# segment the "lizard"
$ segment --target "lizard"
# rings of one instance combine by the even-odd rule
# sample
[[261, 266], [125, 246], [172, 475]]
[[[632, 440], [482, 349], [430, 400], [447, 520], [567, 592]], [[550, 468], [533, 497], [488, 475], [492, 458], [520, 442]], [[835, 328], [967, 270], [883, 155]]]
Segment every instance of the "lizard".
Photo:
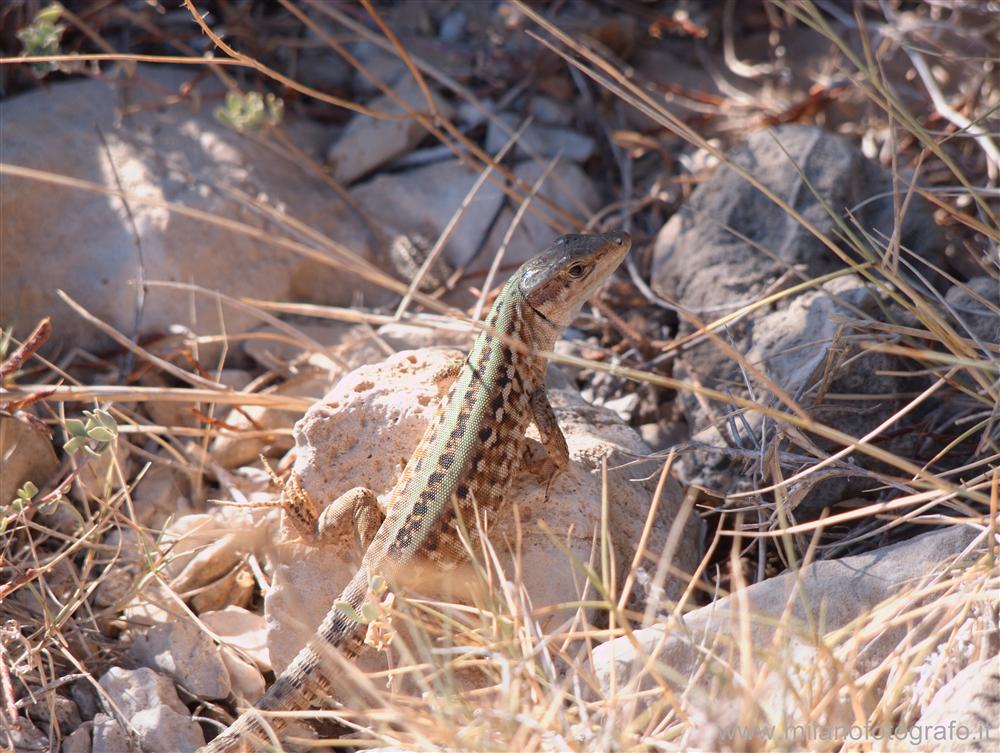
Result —
[[475, 514], [499, 515], [526, 446], [526, 428], [533, 421], [546, 451], [546, 464], [557, 473], [569, 463], [568, 447], [545, 391], [546, 360], [540, 353], [552, 350], [561, 332], [623, 260], [632, 243], [627, 232], [562, 236], [539, 255], [525, 262], [502, 288], [465, 360], [456, 361], [456, 376], [388, 497], [384, 519], [373, 524], [375, 497], [372, 491], [356, 487], [335, 500], [318, 517], [295, 504], [302, 526], [332, 527], [346, 514], [371, 536], [358, 569], [311, 638], [256, 705], [239, 716], [225, 731], [201, 749], [201, 753], [233, 753], [265, 746], [282, 724], [277, 716], [265, 722], [260, 711], [286, 711], [319, 699], [333, 685], [323, 672], [323, 656], [336, 649], [350, 656], [359, 644], [366, 625], [356, 619], [369, 595], [374, 578], [390, 582], [420, 560], [442, 569], [468, 556], [460, 531], [476, 531]]

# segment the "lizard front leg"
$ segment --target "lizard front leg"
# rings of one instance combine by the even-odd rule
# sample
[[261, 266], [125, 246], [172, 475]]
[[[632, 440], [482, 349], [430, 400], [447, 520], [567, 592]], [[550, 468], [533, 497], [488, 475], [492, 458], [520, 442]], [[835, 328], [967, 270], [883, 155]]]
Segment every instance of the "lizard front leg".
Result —
[[299, 477], [293, 473], [286, 483], [282, 493], [281, 505], [285, 511], [288, 519], [299, 534], [319, 546], [336, 540], [346, 525], [352, 525], [360, 552], [366, 551], [384, 518], [384, 514], [378, 504], [376, 496], [371, 490], [363, 487], [356, 487], [345, 492], [318, 514], [316, 505], [301, 485]]
[[528, 468], [537, 476], [552, 478], [567, 467], [569, 463], [569, 453], [566, 441], [547, 396], [544, 386], [533, 391], [530, 400], [530, 405], [534, 422], [538, 430], [541, 441], [546, 451], [546, 457]]

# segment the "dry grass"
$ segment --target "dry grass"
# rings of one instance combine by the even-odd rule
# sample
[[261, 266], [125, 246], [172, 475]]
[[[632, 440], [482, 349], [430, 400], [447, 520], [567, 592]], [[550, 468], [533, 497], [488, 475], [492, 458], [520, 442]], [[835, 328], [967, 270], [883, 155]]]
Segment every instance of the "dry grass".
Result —
[[[893, 317], [853, 323], [866, 349], [899, 355], [924, 380], [881, 427], [858, 438], [818, 421], [726, 341], [726, 325], [820, 282], [810, 278], [713, 319], [673, 307], [696, 331], [673, 341], [658, 340], [664, 302], [648, 300], [645, 332], [605, 321], [614, 356], [602, 361], [552, 354], [552, 359], [661, 392], [686, 391], [768, 418], [767, 443], [750, 451], [754, 489], [729, 501], [742, 507], [725, 511], [692, 494], [685, 509], [716, 521], [714, 538], [682, 603], [654, 602], [644, 615], [629, 612], [615, 583], [643, 581], [652, 563], [639, 561], [623, 578], [608, 571], [607, 539], [599, 540], [593, 563], [574, 563], [590, 588], [569, 619], [553, 627], [533, 608], [517, 573], [503, 573], [492, 549], [480, 553], [485, 602], [472, 608], [398, 597], [391, 621], [401, 634], [392, 670], [370, 677], [346, 663], [352, 691], [343, 708], [311, 713], [337, 722], [355, 734], [333, 745], [418, 750], [792, 749], [778, 736], [726, 741], [725, 725], [772, 723], [761, 699], [780, 691], [794, 701], [785, 718], [891, 725], [911, 723], [928, 696], [968, 660], [995, 655], [998, 572], [996, 553], [1000, 475], [1000, 347], [972, 336], [956, 310], [915, 278], [935, 273], [892, 238], [877, 238], [838, 217], [840, 238], [826, 237], [745, 169], [731, 165], [841, 258], [844, 271], [862, 276], [895, 306]], [[962, 58], [930, 32], [936, 22], [926, 14], [907, 29], [893, 3], [867, 3], [831, 18], [827, 2], [776, 0], [766, 9], [775, 29], [810, 27], [840, 50], [831, 60], [834, 87], [765, 99], [763, 87], [727, 99], [700, 97], [704, 117], [680, 117], [656, 88], [635, 77], [612, 51], [613, 43], [560, 28], [545, 5], [510, 4], [511, 21], [569, 71], [580, 95], [599, 101], [608, 154], [605, 194], [618, 198], [592, 218], [548, 202], [429, 103], [426, 113], [397, 100], [406, 115], [388, 115], [304, 84], [238, 48], [261, 49], [280, 32], [237, 27], [227, 44], [197, 12], [201, 3], [183, 2], [216, 48], [211, 64], [197, 56], [193, 35], [173, 40], [177, 55], [118, 54], [84, 12], [69, 16], [81, 53], [30, 58], [91, 73], [109, 62], [186, 64], [220, 78], [230, 91], [278, 91], [288, 98], [381, 117], [411, 117], [487, 181], [499, 182], [524, 212], [546, 217], [556, 232], [624, 226], [643, 244], [662, 224], [665, 194], [674, 205], [690, 190], [690, 177], [651, 179], [673, 159], [653, 137], [667, 134], [722, 163], [727, 146], [761, 124], [804, 120], [840, 96], [856, 102], [855, 135], [890, 153], [901, 213], [914, 193], [931, 201], [967, 264], [997, 279], [1000, 238], [996, 118], [1000, 92], [987, 74], [959, 100], [940, 91], [935, 64], [979, 75], [982, 58]], [[217, 377], [225, 362], [196, 367], [198, 348], [240, 340], [222, 332], [146, 346], [75, 306], [77, 312], [119, 343], [118, 354], [66, 353], [55, 364], [37, 354], [44, 332], [8, 359], [0, 401], [7, 415], [32, 411], [61, 445], [66, 421], [86, 408], [106, 407], [118, 423], [117, 453], [65, 456], [54, 481], [29, 500], [3, 508], [0, 560], [2, 718], [12, 726], [32, 696], [45, 706], [77, 680], [90, 682], [123, 659], [123, 606], [162, 575], [172, 555], [136, 518], [130, 495], [155, 462], [196, 480], [193, 499], [237, 496], [230, 479], [207, 458], [214, 436], [269, 434], [229, 427], [221, 420], [229, 406], [266, 406], [302, 413], [310, 400], [222, 386]], [[912, 584], [844, 628], [824, 633], [784, 615], [768, 648], [751, 642], [751, 626], [762, 619], [743, 604], [730, 635], [711, 635], [700, 645], [697, 669], [685, 677], [650, 657], [636, 676], [599, 680], [591, 663], [594, 646], [619, 636], [635, 643], [635, 632], [763, 577], [765, 565], [795, 573], [816, 559], [862, 552], [944, 524], [973, 527], [980, 534], [966, 558], [914, 576]], [[416, 307], [475, 322], [494, 278], [461, 281], [481, 294], [473, 316], [419, 290], [420, 277], [406, 285], [271, 206], [258, 207], [285, 232], [270, 232], [180, 205], [161, 202], [161, 207], [341, 269], [392, 291], [403, 301], [394, 314], [248, 300], [224, 302], [274, 323], [273, 311], [375, 324], [398, 318], [427, 323]], [[459, 99], [486, 111], [482, 98], [392, 34], [385, 9], [282, 0], [283, 22], [308, 25], [331, 55], [341, 55], [391, 98], [395, 92], [317, 24], [317, 17], [397, 55], [417, 82], [433, 81]], [[867, 471], [881, 489], [817, 520], [795, 519], [794, 495], [859, 452], [881, 462], [880, 471]], [[725, 351], [755, 387], [755, 401], [671, 378], [668, 363], [693, 342], [706, 338]], [[905, 458], [884, 449], [880, 439], [931, 397], [947, 409], [926, 426], [925, 455]], [[280, 125], [268, 124], [248, 136], [286, 156], [344, 195], [323, 167], [296, 148]], [[114, 188], [3, 163], [3, 175], [107, 194], [134, 205], [150, 200]], [[164, 401], [191, 403], [204, 418], [196, 428], [156, 424], [144, 405]], [[873, 667], [860, 660], [893, 626], [907, 625], [906, 636]], [[803, 635], [820, 646], [807, 677], [797, 673], [789, 653]], [[281, 337], [309, 355], [326, 353], [311, 337], [285, 321]], [[111, 373], [127, 351], [132, 370], [117, 384], [88, 383], [92, 367]], [[625, 107], [641, 112], [657, 127], [654, 136], [620, 126]], [[135, 377], [148, 370], [171, 375], [173, 387], [136, 387]], [[105, 23], [146, 28], [147, 18], [122, 7]], [[96, 470], [110, 491], [71, 491], [77, 479]], [[879, 743], [817, 742], [819, 749], [879, 750]], [[209, 708], [187, 697], [197, 715], [219, 719], [232, 709]], [[123, 562], [125, 539], [138, 540], [144, 559]], [[956, 38], [982, 41], [987, 30], [957, 26]], [[763, 72], [735, 58], [728, 62], [754, 81]], [[901, 54], [916, 74], [908, 83], [896, 78]], [[180, 593], [173, 604], [180, 619], [196, 619]], [[27, 6], [4, 12], [27, 23]], [[25, 61], [7, 57], [1, 63], [26, 69]], [[919, 186], [906, 177], [914, 169], [922, 176]], [[630, 296], [652, 295], [641, 283]], [[848, 47], [847, 30], [863, 44]]]

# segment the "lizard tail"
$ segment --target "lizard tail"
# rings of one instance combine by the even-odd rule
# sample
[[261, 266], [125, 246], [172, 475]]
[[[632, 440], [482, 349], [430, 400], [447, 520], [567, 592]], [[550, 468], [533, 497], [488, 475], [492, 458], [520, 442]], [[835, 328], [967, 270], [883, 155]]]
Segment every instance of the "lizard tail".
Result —
[[[363, 626], [337, 609], [331, 609], [315, 634], [255, 706], [241, 714], [226, 730], [207, 745], [199, 749], [198, 753], [248, 753], [258, 750], [281, 750], [277, 743], [279, 731], [286, 725], [282, 717], [265, 717], [260, 711], [285, 711], [303, 707], [328, 687], [322, 667], [324, 657], [329, 657], [331, 651], [346, 647]], [[369, 578], [363, 567], [343, 591], [338, 601], [346, 601], [359, 610], [366, 596]]]

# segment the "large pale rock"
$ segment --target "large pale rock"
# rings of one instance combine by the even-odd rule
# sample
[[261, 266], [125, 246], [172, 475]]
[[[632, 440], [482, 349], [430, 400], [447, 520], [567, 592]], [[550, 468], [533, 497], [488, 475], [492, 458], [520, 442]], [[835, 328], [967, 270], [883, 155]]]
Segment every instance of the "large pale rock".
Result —
[[[593, 670], [605, 694], [655, 688], [654, 672], [671, 685], [686, 686], [695, 672], [702, 669], [728, 677], [746, 660], [759, 686], [767, 688], [757, 695], [764, 722], [802, 723], [800, 698], [822, 698], [832, 687], [842, 687], [844, 672], [857, 679], [880, 664], [905, 638], [913, 643], [929, 634], [927, 623], [899, 621], [879, 632], [878, 626], [888, 618], [876, 619], [868, 637], [855, 646], [854, 639], [866, 624], [865, 618], [887, 600], [956, 565], [978, 532], [958, 526], [932, 532], [870, 553], [814, 563], [802, 570], [800, 578], [791, 572], [764, 581], [684, 615], [682, 622], [671, 620], [600, 645], [593, 652]], [[711, 710], [741, 703], [731, 681], [689, 688], [692, 705], [718, 720]], [[838, 700], [826, 709], [826, 722], [850, 723], [852, 708]], [[853, 700], [871, 711], [872, 696], [857, 694]], [[916, 609], [917, 601], [907, 601], [906, 609]], [[776, 625], [782, 624], [782, 634], [776, 637]], [[740, 652], [747, 640], [751, 651]], [[854, 623], [848, 632], [840, 630]]]
[[[359, 290], [375, 292], [346, 271], [324, 277], [322, 286], [313, 285], [323, 264], [227, 229], [143, 203], [141, 199], [179, 203], [280, 235], [282, 230], [225, 189], [230, 185], [256, 198], [265, 198], [273, 205], [369, 259], [363, 227], [322, 183], [293, 164], [216, 121], [202, 94], [219, 94], [219, 86], [206, 82], [180, 104], [165, 109], [159, 105], [194, 76], [192, 70], [140, 65], [136, 77], [119, 81], [79, 80], [57, 84], [5, 101], [0, 146], [5, 162], [93, 182], [116, 191], [119, 182], [128, 196], [134, 226], [119, 198], [5, 175], [0, 180], [0, 249], [4, 271], [0, 284], [0, 321], [13, 323], [19, 336], [44, 315], [53, 316], [52, 346], [102, 347], [109, 342], [55, 296], [61, 288], [95, 315], [129, 335], [135, 326], [137, 279], [192, 282], [230, 294], [282, 300], [296, 292], [319, 302], [347, 305]], [[239, 333], [258, 323], [251, 314], [225, 307], [223, 330], [216, 299], [151, 287], [145, 296], [140, 333], [161, 333], [176, 323], [204, 333]]]
[[1000, 740], [1000, 657], [993, 656], [987, 659], [971, 663], [937, 692], [914, 726], [913, 732], [922, 734], [922, 739], [912, 733], [892, 749], [899, 751], [918, 751], [922, 753], [967, 753], [995, 750]]
[[[572, 462], [568, 470], [555, 479], [546, 503], [544, 485], [526, 470], [517, 474], [509, 499], [518, 509], [522, 529], [521, 568], [523, 583], [535, 608], [582, 599], [587, 577], [559, 549], [564, 545], [581, 563], [593, 562], [593, 542], [601, 527], [601, 460], [609, 455], [609, 528], [616, 572], [622, 578], [628, 570], [650, 508], [650, 484], [632, 479], [650, 476], [650, 467], [616, 468], [616, 464], [647, 451], [637, 434], [609, 411], [588, 406], [554, 369], [550, 374], [549, 395], [569, 445]], [[352, 371], [296, 425], [296, 472], [310, 498], [324, 506], [352, 487], [367, 486], [382, 496], [391, 489], [433, 414], [440, 395], [432, 376], [459, 354], [454, 351], [428, 349], [400, 353], [379, 364]], [[274, 576], [264, 609], [270, 627], [269, 650], [276, 671], [284, 667], [308, 638], [353, 573], [358, 560], [351, 530], [345, 530], [338, 543], [315, 549], [291, 538], [278, 545], [273, 555]], [[653, 570], [680, 502], [679, 489], [670, 483], [664, 494], [647, 548], [654, 561], [643, 562], [647, 571]], [[673, 565], [681, 572], [691, 572], [698, 561], [700, 530], [697, 520], [688, 520]], [[512, 516], [492, 529], [490, 538], [504, 561], [504, 579], [514, 577], [507, 545], [516, 539]], [[677, 595], [683, 584], [670, 580], [666, 595]]]

